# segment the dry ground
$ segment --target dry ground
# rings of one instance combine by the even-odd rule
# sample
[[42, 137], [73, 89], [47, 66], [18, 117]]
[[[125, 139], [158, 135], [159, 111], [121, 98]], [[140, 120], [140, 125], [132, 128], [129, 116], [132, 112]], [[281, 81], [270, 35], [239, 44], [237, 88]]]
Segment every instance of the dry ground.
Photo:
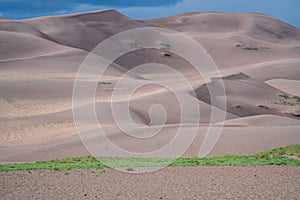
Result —
[[132, 174], [120, 172], [113, 170], [107, 170], [101, 173], [100, 169], [95, 170], [89, 169], [77, 169], [71, 170], [66, 173], [66, 171], [14, 171], [1, 173], [1, 199], [273, 199], [300, 199], [300, 167], [274, 166], [241, 166], [235, 167], [169, 167], [153, 173], [139, 174]]

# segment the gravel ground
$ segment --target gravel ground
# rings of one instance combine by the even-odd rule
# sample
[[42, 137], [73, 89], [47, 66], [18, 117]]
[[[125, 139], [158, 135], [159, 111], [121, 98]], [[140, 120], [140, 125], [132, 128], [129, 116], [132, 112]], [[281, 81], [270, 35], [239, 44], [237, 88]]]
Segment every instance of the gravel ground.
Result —
[[300, 167], [270, 166], [241, 166], [239, 167], [169, 167], [156, 172], [143, 174], [131, 174], [108, 169], [103, 172], [98, 169], [77, 169], [66, 171], [16, 171], [0, 173], [1, 179], [1, 199], [140, 199], [246, 199], [300, 199]]

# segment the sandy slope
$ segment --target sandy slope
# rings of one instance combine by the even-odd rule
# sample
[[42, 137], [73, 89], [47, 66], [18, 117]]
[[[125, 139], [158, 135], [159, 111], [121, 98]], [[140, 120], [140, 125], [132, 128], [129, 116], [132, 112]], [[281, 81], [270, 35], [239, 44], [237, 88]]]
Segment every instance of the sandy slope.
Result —
[[273, 79], [266, 82], [266, 83], [287, 93], [296, 96], [300, 96], [300, 90], [297, 88], [300, 88], [300, 81], [295, 80], [281, 79]]
[[[189, 13], [166, 18], [143, 21], [135, 21], [113, 10], [76, 14], [54, 17], [45, 17], [18, 21], [6, 19], [0, 20], [0, 150], [0, 162], [27, 161], [88, 154], [76, 135], [72, 112], [72, 90], [77, 71], [85, 57], [98, 43], [117, 33], [134, 28], [149, 26], [155, 26], [168, 28], [183, 32], [202, 44], [217, 64], [224, 79], [228, 101], [225, 127], [219, 141], [210, 155], [239, 154], [249, 154], [284, 145], [300, 143], [298, 111], [300, 104], [293, 96], [299, 94], [300, 66], [300, 29], [262, 14], [250, 13]], [[161, 114], [149, 115], [149, 110], [154, 103], [163, 105], [167, 114], [166, 126], [158, 136], [145, 143], [128, 138], [116, 127], [110, 106], [111, 96], [121, 75], [142, 64], [155, 62], [167, 65], [184, 75], [195, 90], [197, 96], [196, 100], [201, 114], [199, 131], [195, 141], [185, 156], [197, 156], [206, 129], [211, 117], [211, 107], [207, 87], [218, 84], [218, 80], [214, 79], [205, 85], [202, 78], [187, 61], [176, 55], [164, 56], [167, 50], [149, 50], [138, 50], [122, 56], [111, 65], [101, 81], [106, 83], [99, 82], [96, 93], [96, 109], [98, 119], [115, 143], [122, 147], [132, 150], [145, 152], [162, 147], [174, 136], [179, 123], [184, 124], [187, 135], [194, 126], [194, 108], [188, 104], [183, 123], [180, 119], [180, 111], [177, 99], [167, 89], [152, 85], [141, 88], [132, 96], [130, 104], [130, 113], [133, 120], [140, 125], [149, 127], [135, 130], [137, 134], [147, 134], [147, 131], [156, 130], [163, 120]], [[150, 66], [129, 75], [123, 88], [119, 91], [117, 101], [122, 108], [127, 108], [124, 101], [126, 92], [137, 83], [147, 83], [152, 80], [162, 80], [172, 84], [172, 88], [189, 95], [191, 90], [183, 84], [182, 79], [168, 73], [156, 70]], [[95, 129], [96, 124], [86, 121], [86, 132]], [[150, 33], [146, 41], [160, 43]], [[188, 53], [194, 53], [192, 48]], [[196, 98], [191, 96], [186, 98]]]

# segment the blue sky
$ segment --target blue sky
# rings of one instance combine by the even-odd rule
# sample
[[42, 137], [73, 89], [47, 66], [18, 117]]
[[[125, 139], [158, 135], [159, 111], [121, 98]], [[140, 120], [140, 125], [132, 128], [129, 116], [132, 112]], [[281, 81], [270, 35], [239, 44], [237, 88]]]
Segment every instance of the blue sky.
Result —
[[67, 14], [71, 13], [91, 11], [107, 9], [115, 9], [128, 16], [135, 19], [146, 19], [163, 17], [187, 12], [202, 11], [213, 11], [236, 12], [257, 12], [264, 13], [285, 21], [295, 26], [300, 27], [300, 11], [299, 13], [300, 4], [300, 0], [47, 0], [0, 0], [0, 17], [16, 19], [22, 19], [43, 16], [47, 16]]

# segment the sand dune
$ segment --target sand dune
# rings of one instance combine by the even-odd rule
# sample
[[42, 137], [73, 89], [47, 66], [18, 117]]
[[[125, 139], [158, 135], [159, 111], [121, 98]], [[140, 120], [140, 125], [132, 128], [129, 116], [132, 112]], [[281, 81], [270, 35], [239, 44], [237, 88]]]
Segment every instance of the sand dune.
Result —
[[[227, 112], [234, 114], [238, 116], [249, 116], [263, 114], [274, 114], [281, 115], [285, 114], [287, 110], [286, 106], [283, 106], [286, 93], [281, 91], [266, 84], [257, 80], [253, 79], [246, 75], [242, 73], [236, 74], [225, 77], [223, 77], [227, 98]], [[213, 80], [212, 82], [202, 86], [195, 90], [198, 98], [201, 100], [210, 104], [210, 96], [208, 88], [219, 87], [217, 86], [221, 84], [219, 80]], [[299, 106], [298, 102], [295, 99], [290, 102], [288, 109], [292, 109], [296, 110]]]
[[[299, 125], [300, 103], [294, 96], [300, 96], [299, 78], [300, 74], [300, 29], [266, 15], [255, 13], [221, 13], [217, 12], [189, 13], [165, 18], [142, 21], [131, 19], [113, 10], [83, 13], [52, 17], [45, 17], [23, 20], [0, 19], [0, 162], [7, 162], [45, 160], [59, 157], [87, 155], [88, 151], [83, 146], [77, 134], [72, 113], [72, 90], [77, 71], [88, 53], [100, 42], [118, 33], [135, 28], [152, 26], [173, 29], [188, 35], [201, 44], [215, 61], [223, 77], [227, 99], [227, 109], [224, 128], [218, 143], [208, 156], [230, 154], [250, 154], [285, 145], [300, 143]], [[184, 156], [197, 156], [210, 120], [212, 107], [207, 87], [217, 87], [221, 79], [215, 78], [206, 83], [187, 60], [168, 51], [168, 47], [160, 49], [140, 49], [121, 56], [111, 64], [98, 84], [95, 96], [96, 104], [96, 114], [102, 126], [114, 143], [130, 151], [145, 152], [161, 148], [173, 138], [179, 125], [183, 125], [187, 135], [194, 128], [200, 127], [195, 140]], [[125, 94], [138, 83], [146, 84], [154, 80], [164, 81], [180, 92], [186, 94], [186, 102], [191, 99], [197, 102], [201, 116], [199, 121], [200, 125], [195, 123], [195, 111], [192, 105], [186, 105], [187, 110], [182, 120], [178, 101], [172, 93], [165, 88], [155, 85], [139, 88], [131, 98], [129, 110], [132, 120], [140, 126], [132, 131], [136, 134], [145, 135], [161, 127], [165, 119], [166, 125], [158, 135], [148, 141], [133, 140], [118, 128], [110, 107], [113, 92], [118, 93], [118, 98], [113, 100], [123, 109], [127, 109]], [[160, 71], [150, 65], [140, 70], [134, 70], [134, 67], [148, 63], [158, 63], [170, 66], [187, 79], [197, 94], [194, 98], [190, 87], [186, 86], [181, 78], [166, 71]], [[166, 119], [159, 113], [148, 113], [153, 104], [163, 105], [167, 115]], [[85, 130], [90, 133], [97, 128], [97, 124], [87, 120]], [[130, 72], [126, 78], [122, 88], [116, 89], [115, 86], [125, 72]], [[149, 33], [145, 39], [150, 43], [159, 43], [159, 41]], [[121, 42], [117, 48], [122, 49], [123, 45], [139, 45]], [[212, 127], [217, 128], [222, 124], [218, 120]], [[83, 109], [90, 104], [86, 103], [75, 109]], [[113, 156], [103, 148], [103, 155]], [[192, 48], [187, 53], [195, 53]], [[94, 142], [95, 138], [91, 137], [89, 141]], [[133, 36], [130, 40], [138, 39]], [[129, 123], [126, 119], [123, 124]], [[218, 106], [219, 110], [225, 109]]]
[[[216, 145], [208, 156], [233, 155], [241, 155], [258, 153], [272, 148], [300, 143], [299, 142], [299, 125], [273, 126], [256, 127], [252, 125], [250, 126], [234, 126], [238, 123], [224, 128], [220, 138]], [[52, 142], [48, 142], [35, 145], [25, 145], [12, 147], [4, 146], [0, 148], [3, 153], [0, 157], [2, 162], [13, 162], [18, 161], [22, 162], [26, 161], [45, 160], [50, 160], [54, 158], [59, 158], [79, 156], [83, 156], [89, 154], [89, 153], [82, 144], [77, 136], [74, 136], [65, 138], [53, 140]], [[107, 133], [113, 143], [129, 151], [143, 153], [159, 149], [165, 145], [175, 136], [178, 126], [179, 125], [169, 125], [164, 129], [163, 133], [150, 140], [133, 140], [124, 134], [120, 133], [116, 127], [107, 127]], [[198, 156], [199, 152], [207, 127], [201, 126], [194, 141], [183, 156]], [[102, 150], [98, 155], [105, 156], [116, 156], [116, 154], [111, 152], [104, 142], [99, 141], [99, 137], [90, 137], [89, 140], [90, 144], [95, 147], [100, 145]], [[188, 132], [193, 128], [192, 125], [187, 125], [183, 128]], [[137, 134], [141, 133], [146, 134], [145, 131], [136, 130]], [[146, 130], [151, 132], [155, 127]], [[89, 133], [93, 133], [93, 131], [89, 131]]]
[[280, 90], [292, 95], [296, 96], [300, 96], [300, 89], [299, 91], [300, 85], [300, 81], [295, 80], [279, 79], [273, 79], [266, 82], [266, 83], [274, 87], [279, 89]]
[[300, 77], [299, 68], [300, 60], [298, 59], [291, 59], [287, 58], [289, 59], [280, 59], [278, 60], [274, 59], [273, 61], [260, 63], [253, 65], [251, 65], [245, 66], [245, 74], [246, 74], [256, 79], [263, 81], [267, 81], [273, 79], [283, 79], [300, 80], [299, 77]]
[[[39, 30], [40, 30], [63, 45], [73, 47], [90, 51], [95, 47], [95, 45], [112, 35], [126, 30], [143, 26], [143, 25], [113, 10], [106, 10], [108, 11], [86, 13], [80, 14], [75, 14], [57, 17], [48, 17], [38, 18], [30, 20], [24, 20], [23, 22], [34, 27]], [[81, 37], [84, 35], [86, 37]]]
[[275, 115], [257, 115], [255, 116], [245, 117], [228, 120], [225, 122], [225, 126], [244, 126], [263, 127], [271, 127], [275, 125], [276, 123], [276, 126], [299, 126], [300, 121], [296, 119], [292, 119]]

